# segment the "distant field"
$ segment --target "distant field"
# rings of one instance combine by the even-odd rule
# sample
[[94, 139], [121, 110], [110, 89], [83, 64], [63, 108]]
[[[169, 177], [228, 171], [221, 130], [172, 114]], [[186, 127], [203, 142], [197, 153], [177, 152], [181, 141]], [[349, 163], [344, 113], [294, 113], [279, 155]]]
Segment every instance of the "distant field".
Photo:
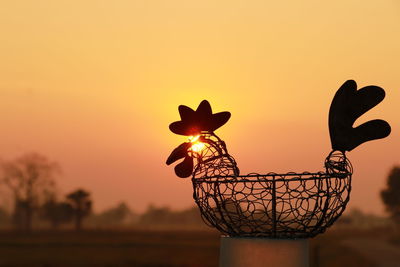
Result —
[[[87, 231], [80, 233], [66, 231], [60, 232], [43, 231], [27, 234], [8, 232], [0, 232], [0, 266], [7, 266], [193, 266], [218, 266], [219, 242], [219, 233], [210, 231], [140, 230], [132, 231]], [[341, 245], [340, 241], [346, 234], [329, 233], [311, 240], [310, 246], [312, 266], [374, 266], [354, 251]]]
[[40, 232], [28, 234], [13, 233], [7, 232], [0, 233], [0, 265], [5, 266], [13, 265], [40, 266], [141, 266], [216, 266], [218, 261], [219, 235], [214, 232], [180, 231], [182, 232], [170, 231], [87, 231], [82, 233], [68, 232]]

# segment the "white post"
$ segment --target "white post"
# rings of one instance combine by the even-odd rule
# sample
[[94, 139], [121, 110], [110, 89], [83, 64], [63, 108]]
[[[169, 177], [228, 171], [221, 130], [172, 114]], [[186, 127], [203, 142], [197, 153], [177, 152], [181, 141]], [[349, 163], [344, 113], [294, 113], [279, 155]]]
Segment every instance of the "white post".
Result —
[[279, 239], [257, 238], [247, 238], [221, 237], [219, 267], [309, 267], [309, 247], [307, 239]]

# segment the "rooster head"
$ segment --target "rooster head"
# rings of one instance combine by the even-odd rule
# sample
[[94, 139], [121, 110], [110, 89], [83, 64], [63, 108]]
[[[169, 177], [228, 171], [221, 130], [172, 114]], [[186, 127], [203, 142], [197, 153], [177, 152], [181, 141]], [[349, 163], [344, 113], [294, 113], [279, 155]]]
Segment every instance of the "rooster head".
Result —
[[192, 175], [194, 164], [193, 153], [189, 153], [197, 150], [202, 143], [203, 139], [202, 133], [212, 133], [226, 123], [229, 119], [231, 115], [230, 112], [221, 112], [213, 114], [210, 104], [207, 100], [203, 100], [195, 111], [194, 110], [184, 105], [180, 105], [178, 108], [181, 120], [170, 124], [169, 128], [173, 133], [181, 135], [190, 136], [190, 141], [183, 143], [174, 149], [168, 158], [165, 164], [169, 165], [178, 160], [183, 158], [184, 160], [175, 166], [175, 172], [178, 177], [186, 178]]

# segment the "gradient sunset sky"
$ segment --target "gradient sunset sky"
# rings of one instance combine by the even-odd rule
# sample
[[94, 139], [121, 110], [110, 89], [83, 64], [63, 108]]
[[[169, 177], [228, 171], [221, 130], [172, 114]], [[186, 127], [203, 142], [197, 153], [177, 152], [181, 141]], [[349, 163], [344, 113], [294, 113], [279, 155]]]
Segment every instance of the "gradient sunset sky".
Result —
[[[320, 171], [330, 148], [327, 120], [329, 106], [335, 92], [348, 79], [355, 79], [359, 86], [378, 85], [386, 89], [386, 99], [356, 123], [377, 118], [386, 119], [392, 125], [392, 133], [388, 138], [364, 144], [347, 155], [355, 168], [350, 206], [382, 215], [384, 209], [379, 196], [390, 168], [400, 162], [400, 2], [395, 0], [285, 1], [188, 0], [73, 1], [2, 1], [0, 12], [0, 158], [11, 159], [32, 150], [60, 163], [63, 170], [62, 176], [57, 179], [60, 193], [64, 194], [81, 186], [92, 193], [96, 212], [125, 200], [136, 211], [143, 211], [149, 203], [180, 209], [194, 205], [191, 181], [175, 177], [173, 168], [164, 164], [172, 149], [187, 139], [169, 132], [168, 124], [179, 119], [178, 104], [185, 104], [195, 109], [202, 99], [209, 100], [215, 112], [227, 110], [233, 114], [231, 120], [216, 132], [227, 144], [229, 151], [237, 161], [242, 173], [257, 172]], [[0, 203], [8, 204], [3, 195]]]

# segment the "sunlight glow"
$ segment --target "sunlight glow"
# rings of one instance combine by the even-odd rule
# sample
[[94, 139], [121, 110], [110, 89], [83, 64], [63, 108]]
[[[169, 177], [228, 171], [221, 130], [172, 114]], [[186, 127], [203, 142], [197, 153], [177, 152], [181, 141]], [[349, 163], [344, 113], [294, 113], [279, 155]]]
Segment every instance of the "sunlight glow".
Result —
[[203, 142], [198, 141], [200, 137], [200, 135], [196, 135], [198, 136], [193, 136], [189, 137], [189, 141], [192, 143], [193, 143], [191, 147], [191, 150], [195, 152], [199, 152], [204, 149], [205, 145]]
[[197, 142], [195, 143], [191, 146], [191, 150], [196, 152], [200, 152], [203, 148], [204, 150], [205, 144], [201, 142]]
[[195, 143], [197, 140], [198, 142], [198, 140], [200, 137], [200, 135], [196, 135], [198, 136], [190, 136], [189, 139], [190, 142]]

